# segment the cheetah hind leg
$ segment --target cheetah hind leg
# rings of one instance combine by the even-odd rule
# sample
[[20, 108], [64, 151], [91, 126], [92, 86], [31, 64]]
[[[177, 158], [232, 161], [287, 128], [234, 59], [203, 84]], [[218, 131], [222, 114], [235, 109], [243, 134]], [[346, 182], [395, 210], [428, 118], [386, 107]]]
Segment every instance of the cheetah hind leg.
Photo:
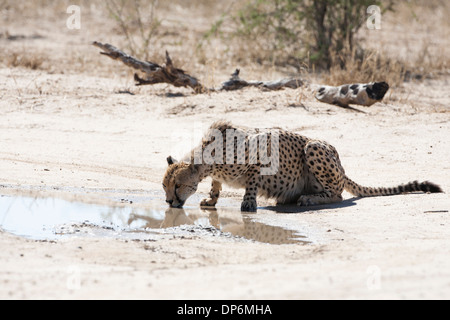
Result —
[[210, 197], [202, 200], [200, 204], [200, 206], [205, 207], [214, 207], [216, 204], [220, 195], [220, 191], [222, 190], [222, 185], [219, 181], [213, 180], [212, 182], [210, 194]]
[[320, 186], [312, 186], [312, 189], [319, 190], [317, 194], [301, 195], [296, 203], [301, 206], [307, 206], [325, 204], [340, 202], [343, 200], [341, 195], [344, 189], [344, 183], [345, 172], [340, 162], [338, 153], [334, 147], [322, 141], [311, 141], [306, 145], [305, 150], [306, 159], [309, 170], [315, 177]]

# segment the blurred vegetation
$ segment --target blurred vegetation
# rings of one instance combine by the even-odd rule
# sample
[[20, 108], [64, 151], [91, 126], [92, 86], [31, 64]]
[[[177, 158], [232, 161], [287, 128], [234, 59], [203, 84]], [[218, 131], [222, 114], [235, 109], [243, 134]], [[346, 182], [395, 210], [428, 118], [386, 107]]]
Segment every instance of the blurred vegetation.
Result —
[[110, 0], [104, 2], [109, 14], [116, 22], [122, 35], [125, 37], [127, 45], [127, 50], [133, 55], [142, 59], [147, 60], [149, 56], [151, 41], [155, 42], [158, 35], [158, 31], [162, 21], [156, 16], [156, 11], [158, 4], [158, 0]]
[[[37, 69], [92, 72], [92, 65], [100, 66], [107, 72], [112, 65], [92, 54], [92, 48], [83, 45], [92, 40], [101, 40], [112, 43], [126, 52], [143, 60], [163, 61], [164, 50], [169, 50], [176, 64], [198, 74], [206, 73], [211, 82], [216, 81], [215, 75], [228, 72], [237, 67], [245, 67], [247, 72], [260, 72], [318, 74], [327, 84], [339, 84], [356, 81], [388, 80], [391, 85], [399, 84], [405, 80], [419, 80], [449, 74], [448, 33], [450, 26], [450, 0], [419, 0], [399, 1], [385, 0], [238, 0], [231, 1], [209, 0], [107, 0], [44, 0], [28, 1], [0, 0], [0, 65]], [[48, 31], [69, 34], [68, 41], [83, 41], [81, 45], [65, 47], [62, 55], [46, 52], [44, 47], [38, 50], [34, 46], [46, 41]], [[75, 32], [66, 31], [65, 24], [68, 15], [66, 11], [70, 4], [80, 5], [82, 9], [82, 30]], [[369, 5], [379, 5], [382, 13], [382, 30], [367, 32], [365, 24], [371, 13], [366, 13]]]
[[[234, 31], [231, 36], [239, 38], [246, 51], [257, 61], [268, 60], [276, 64], [289, 64], [295, 66], [307, 65], [322, 69], [328, 69], [337, 64], [343, 67], [345, 63], [341, 56], [343, 52], [352, 53], [356, 49], [362, 52], [362, 48], [355, 38], [356, 33], [365, 23], [368, 17], [367, 8], [371, 5], [379, 5], [382, 11], [393, 10], [393, 2], [366, 0], [250, 0], [238, 12], [229, 17], [232, 22]], [[223, 16], [212, 28], [208, 35], [217, 34], [225, 19]]]

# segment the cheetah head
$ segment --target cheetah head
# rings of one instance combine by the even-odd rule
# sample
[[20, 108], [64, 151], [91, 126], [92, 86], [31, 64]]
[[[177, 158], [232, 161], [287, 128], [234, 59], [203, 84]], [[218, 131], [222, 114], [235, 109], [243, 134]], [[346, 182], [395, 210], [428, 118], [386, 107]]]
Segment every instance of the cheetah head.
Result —
[[195, 165], [183, 162], [178, 162], [170, 156], [167, 158], [168, 166], [163, 179], [163, 187], [166, 194], [166, 202], [172, 207], [181, 208], [187, 199], [196, 192], [198, 185], [200, 181], [199, 177], [199, 173]]

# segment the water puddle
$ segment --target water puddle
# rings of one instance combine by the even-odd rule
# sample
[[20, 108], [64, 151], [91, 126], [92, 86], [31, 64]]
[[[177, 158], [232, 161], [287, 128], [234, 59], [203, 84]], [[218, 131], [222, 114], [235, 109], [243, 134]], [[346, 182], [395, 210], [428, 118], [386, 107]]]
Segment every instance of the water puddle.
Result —
[[133, 238], [148, 237], [168, 230], [174, 233], [186, 233], [204, 235], [236, 236], [260, 242], [274, 244], [309, 243], [308, 239], [296, 231], [270, 225], [256, 221], [257, 215], [253, 214], [243, 214], [239, 211], [234, 209], [222, 208], [207, 210], [196, 208], [177, 209], [164, 206], [149, 205], [149, 208], [141, 208], [130, 206], [111, 206], [95, 205], [78, 202], [72, 202], [55, 198], [39, 198], [0, 196], [0, 228], [8, 232], [21, 236], [38, 240], [46, 240], [57, 239], [65, 236], [84, 235], [123, 237]]

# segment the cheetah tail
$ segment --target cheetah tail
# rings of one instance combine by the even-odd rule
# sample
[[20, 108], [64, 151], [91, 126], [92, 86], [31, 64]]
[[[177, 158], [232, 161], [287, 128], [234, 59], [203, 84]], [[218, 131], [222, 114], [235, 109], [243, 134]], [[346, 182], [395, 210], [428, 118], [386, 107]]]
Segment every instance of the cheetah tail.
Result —
[[345, 189], [352, 194], [359, 197], [385, 196], [416, 192], [433, 193], [443, 193], [442, 189], [437, 185], [433, 183], [427, 181], [420, 183], [417, 181], [411, 182], [404, 185], [400, 185], [396, 187], [389, 188], [379, 187], [381, 188], [364, 187], [359, 185], [347, 177], [345, 177]]

